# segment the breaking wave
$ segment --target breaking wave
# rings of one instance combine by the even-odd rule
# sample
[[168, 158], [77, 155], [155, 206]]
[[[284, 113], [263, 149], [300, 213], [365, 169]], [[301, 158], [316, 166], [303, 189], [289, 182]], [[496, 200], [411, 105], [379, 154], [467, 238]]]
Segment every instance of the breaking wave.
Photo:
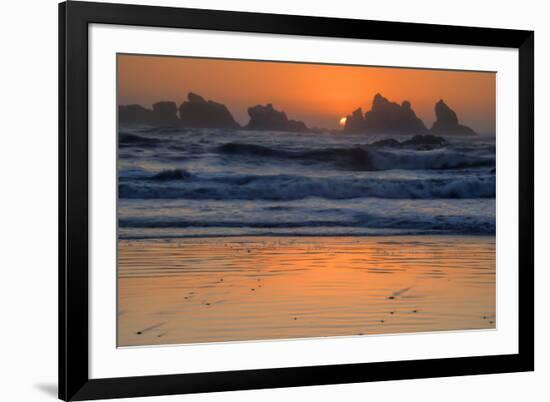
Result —
[[319, 162], [331, 163], [340, 167], [358, 171], [372, 171], [396, 169], [417, 170], [442, 170], [487, 167], [495, 166], [495, 157], [490, 155], [474, 155], [463, 152], [455, 151], [444, 148], [423, 151], [402, 149], [394, 150], [375, 149], [370, 146], [357, 146], [346, 148], [328, 148], [309, 151], [280, 150], [264, 146], [244, 143], [226, 143], [216, 148], [217, 153], [225, 155], [235, 155], [247, 157], [252, 157], [257, 161], [258, 157], [264, 158], [286, 159], [304, 163]]
[[199, 228], [241, 228], [264, 229], [298, 229], [305, 230], [319, 228], [334, 228], [338, 229], [349, 228], [392, 229], [427, 231], [458, 234], [495, 234], [495, 224], [494, 219], [485, 217], [449, 216], [432, 216], [417, 214], [404, 217], [381, 216], [365, 214], [357, 214], [349, 220], [311, 220], [284, 222], [272, 220], [258, 221], [229, 220], [211, 221], [169, 218], [150, 218], [136, 217], [119, 219], [119, 227], [124, 228], [172, 229]]
[[400, 199], [444, 199], [495, 198], [495, 176], [490, 174], [473, 177], [456, 177], [436, 179], [411, 179], [407, 180], [371, 179], [347, 177], [309, 177], [289, 175], [241, 175], [218, 177], [202, 177], [192, 176], [185, 171], [174, 170], [161, 172], [145, 180], [122, 181], [119, 185], [119, 197], [131, 199], [177, 199], [251, 200], [289, 201], [313, 197], [329, 199], [377, 198]]

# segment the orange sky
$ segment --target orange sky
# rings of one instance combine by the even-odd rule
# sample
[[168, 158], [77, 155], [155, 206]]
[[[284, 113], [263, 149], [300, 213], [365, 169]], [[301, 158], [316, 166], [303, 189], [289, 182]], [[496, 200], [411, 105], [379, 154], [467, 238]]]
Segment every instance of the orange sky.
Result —
[[148, 107], [155, 102], [162, 100], [173, 100], [179, 105], [189, 91], [196, 92], [206, 98], [225, 104], [238, 122], [244, 125], [248, 122], [247, 107], [259, 104], [272, 103], [276, 109], [285, 111], [290, 119], [302, 120], [310, 127], [337, 128], [340, 117], [350, 114], [357, 106], [369, 111], [374, 95], [378, 92], [392, 101], [400, 103], [404, 100], [409, 100], [418, 116], [430, 127], [435, 119], [434, 105], [441, 98], [457, 112], [460, 122], [481, 133], [494, 132], [496, 112], [496, 74], [488, 72], [474, 72], [334, 65], [247, 61], [235, 60], [156, 56], [118, 55], [118, 104], [138, 103]]

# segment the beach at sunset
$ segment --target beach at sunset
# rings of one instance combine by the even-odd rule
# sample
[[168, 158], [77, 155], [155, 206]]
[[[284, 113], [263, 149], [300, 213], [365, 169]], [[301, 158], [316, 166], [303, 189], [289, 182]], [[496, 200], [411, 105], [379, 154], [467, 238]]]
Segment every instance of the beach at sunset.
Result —
[[118, 342], [120, 346], [194, 343], [382, 334], [496, 328], [495, 313], [495, 237], [463, 236], [380, 236], [372, 237], [255, 237], [181, 239], [166, 241], [121, 242], [119, 250], [119, 324]]
[[496, 328], [496, 202], [495, 73], [437, 70], [129, 55], [118, 55], [117, 222], [118, 246], [118, 346], [158, 345], [475, 330]]

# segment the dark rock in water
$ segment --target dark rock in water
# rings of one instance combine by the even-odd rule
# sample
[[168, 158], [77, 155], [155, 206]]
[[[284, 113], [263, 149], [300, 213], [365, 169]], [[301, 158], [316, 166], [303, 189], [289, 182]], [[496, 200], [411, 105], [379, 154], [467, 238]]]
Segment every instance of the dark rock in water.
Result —
[[435, 104], [435, 110], [437, 121], [436, 123], [445, 126], [454, 126], [458, 125], [458, 119], [456, 113], [446, 105], [442, 99]]
[[154, 104], [152, 110], [139, 105], [123, 105], [119, 106], [118, 120], [121, 125], [148, 125], [156, 127], [178, 127], [180, 122], [177, 116], [177, 107], [174, 102], [166, 101], [162, 101]]
[[175, 102], [167, 101], [161, 101], [153, 104], [153, 117], [155, 126], [175, 127], [180, 125], [180, 121], [177, 115], [177, 107]]
[[289, 120], [285, 112], [279, 111], [273, 108], [272, 104], [268, 104], [264, 106], [260, 105], [248, 108], [248, 113], [250, 117], [250, 120], [246, 128], [252, 130], [258, 130], [263, 131], [267, 130], [274, 131], [301, 132], [309, 131], [307, 127], [302, 121]]
[[152, 123], [153, 119], [153, 110], [147, 109], [140, 105], [133, 104], [131, 105], [120, 105], [118, 108], [118, 120], [120, 124], [131, 125], [147, 125]]
[[407, 140], [400, 142], [392, 138], [377, 141], [371, 144], [371, 146], [380, 147], [391, 148], [412, 147], [418, 150], [429, 150], [442, 147], [448, 145], [448, 143], [444, 138], [428, 134], [423, 135], [417, 135]]
[[349, 115], [346, 118], [344, 129], [345, 132], [353, 132], [351, 133], [361, 132], [365, 130], [363, 112], [361, 108], [358, 108]]
[[289, 120], [288, 122], [288, 126], [287, 131], [294, 132], [306, 132], [309, 130], [308, 129], [304, 122], [295, 120]]
[[435, 108], [436, 120], [431, 128], [431, 132], [440, 135], [462, 135], [466, 136], [471, 135], [476, 135], [475, 131], [466, 126], [459, 124], [458, 118], [455, 112], [450, 107], [446, 105], [444, 101], [442, 100], [436, 103]]
[[371, 110], [365, 114], [365, 127], [367, 132], [372, 133], [409, 134], [426, 133], [427, 129], [423, 122], [418, 118], [412, 109], [410, 102], [404, 101], [401, 106], [396, 103], [391, 102], [379, 94], [375, 94]]
[[417, 147], [421, 147], [421, 149], [431, 149], [436, 148], [447, 145], [447, 141], [444, 138], [428, 134], [424, 135], [417, 135], [410, 139], [405, 141], [401, 142], [401, 145], [406, 146], [412, 146]]
[[366, 133], [408, 134], [421, 134], [428, 131], [422, 120], [417, 117], [409, 101], [404, 101], [401, 105], [391, 102], [380, 94], [376, 94], [373, 100], [371, 111], [366, 112], [364, 117], [360, 108], [354, 111], [351, 115], [346, 117], [346, 123], [344, 129], [345, 132]]
[[387, 139], [376, 141], [370, 145], [377, 147], [392, 147], [390, 148], [400, 147], [401, 145], [402, 144], [398, 141], [392, 138], [388, 138], [390, 139]]
[[285, 113], [274, 109], [271, 103], [265, 106], [259, 105], [248, 108], [248, 113], [251, 118], [246, 128], [253, 130], [283, 130], [287, 129], [288, 119]]
[[176, 169], [172, 170], [165, 170], [150, 177], [153, 180], [165, 181], [172, 180], [181, 180], [189, 178], [191, 176], [190, 173], [182, 169]]
[[188, 101], [184, 101], [179, 108], [179, 115], [182, 126], [186, 127], [201, 128], [220, 128], [237, 129], [241, 127], [235, 120], [225, 105], [210, 100], [207, 101], [199, 95], [190, 92], [188, 95]]

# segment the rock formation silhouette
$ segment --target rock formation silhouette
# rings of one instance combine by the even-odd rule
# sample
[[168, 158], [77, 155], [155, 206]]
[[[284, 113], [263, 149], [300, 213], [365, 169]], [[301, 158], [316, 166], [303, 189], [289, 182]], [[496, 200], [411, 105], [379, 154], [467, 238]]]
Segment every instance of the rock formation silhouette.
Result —
[[352, 112], [352, 114], [347, 116], [344, 128], [344, 131], [354, 133], [361, 132], [365, 131], [365, 127], [364, 118], [363, 112], [361, 108], [359, 108]]
[[129, 105], [123, 105], [119, 106], [118, 111], [118, 120], [120, 124], [133, 125], [147, 125], [152, 123], [153, 119], [153, 111], [145, 108], [140, 105], [134, 104]]
[[272, 104], [267, 104], [266, 106], [258, 105], [248, 108], [248, 113], [250, 117], [250, 120], [246, 128], [252, 130], [268, 130], [277, 131], [300, 132], [305, 132], [309, 130], [303, 121], [289, 120], [285, 112], [279, 111], [273, 108]]
[[412, 109], [410, 102], [405, 101], [400, 105], [390, 101], [377, 93], [374, 98], [371, 110], [365, 114], [365, 124], [368, 132], [372, 132], [396, 134], [415, 134], [427, 132], [427, 129], [423, 122], [418, 118]]
[[436, 119], [430, 131], [435, 134], [442, 135], [476, 135], [475, 131], [469, 127], [459, 124], [458, 118], [455, 112], [441, 99], [436, 103], [435, 108]]
[[190, 92], [188, 94], [188, 100], [183, 102], [179, 108], [179, 116], [182, 126], [186, 127], [201, 128], [224, 128], [237, 129], [241, 127], [235, 120], [225, 105], [210, 100], [206, 101], [204, 98], [197, 94]]
[[428, 131], [422, 120], [417, 117], [409, 101], [405, 101], [400, 105], [387, 99], [378, 93], [374, 97], [371, 110], [366, 112], [364, 117], [360, 108], [356, 110], [349, 116], [347, 116], [344, 131], [349, 132], [380, 133], [395, 134], [422, 134]]
[[[403, 101], [401, 105], [390, 101], [381, 95], [377, 93], [373, 100], [371, 110], [365, 113], [359, 108], [346, 117], [346, 121], [343, 131], [350, 133], [385, 134], [402, 135], [424, 135], [430, 133], [436, 135], [476, 135], [475, 131], [468, 127], [460, 124], [456, 113], [442, 100], [438, 101], [435, 106], [436, 120], [429, 131], [421, 119], [417, 117], [409, 101]], [[154, 104], [152, 110], [136, 104], [126, 105], [120, 105], [118, 109], [118, 119], [120, 124], [127, 125], [147, 125], [159, 127], [220, 128], [237, 129], [241, 126], [236, 122], [226, 106], [211, 100], [206, 100], [200, 95], [190, 92], [187, 96], [188, 100], [183, 102], [178, 108], [175, 102], [167, 101], [161, 101]], [[250, 120], [245, 129], [264, 131], [311, 132], [303, 121], [289, 120], [285, 112], [276, 110], [271, 103], [266, 105], [258, 105], [248, 108]], [[438, 144], [416, 144], [426, 146], [432, 146]]]
[[447, 146], [448, 142], [444, 138], [429, 134], [424, 135], [420, 134], [414, 136], [411, 138], [400, 142], [392, 138], [384, 139], [373, 142], [371, 146], [383, 148], [410, 148], [418, 150], [430, 150], [439, 148]]
[[442, 146], [447, 144], [447, 142], [444, 138], [429, 134], [424, 135], [417, 135], [410, 139], [401, 142], [401, 145], [408, 146], [414, 146], [419, 147], [417, 146], [437, 147]]
[[167, 101], [161, 101], [153, 104], [153, 124], [160, 126], [167, 127], [172, 127], [179, 126], [180, 122], [177, 115], [177, 107], [175, 102]]
[[152, 110], [136, 104], [119, 106], [119, 113], [118, 115], [119, 123], [125, 125], [148, 125], [156, 127], [185, 127], [208, 128], [227, 128], [236, 129], [241, 127], [235, 120], [225, 105], [210, 100], [207, 101], [199, 95], [190, 92], [188, 95], [188, 100], [183, 102], [179, 108], [179, 117], [178, 114], [178, 108], [175, 102], [169, 101], [161, 101], [154, 104]]
[[177, 108], [175, 102], [162, 101], [154, 104], [152, 110], [139, 105], [123, 105], [119, 106], [119, 113], [118, 115], [119, 123], [126, 125], [148, 125], [160, 127], [176, 127], [180, 125], [177, 115]]

